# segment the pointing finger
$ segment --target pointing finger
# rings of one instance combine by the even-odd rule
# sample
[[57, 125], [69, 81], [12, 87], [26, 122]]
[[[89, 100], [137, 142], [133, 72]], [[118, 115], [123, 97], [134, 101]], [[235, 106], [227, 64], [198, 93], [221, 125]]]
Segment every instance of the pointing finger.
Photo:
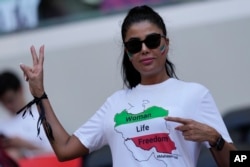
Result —
[[184, 124], [187, 124], [191, 121], [189, 119], [185, 119], [178, 117], [166, 117], [165, 119], [166, 121], [170, 121]]

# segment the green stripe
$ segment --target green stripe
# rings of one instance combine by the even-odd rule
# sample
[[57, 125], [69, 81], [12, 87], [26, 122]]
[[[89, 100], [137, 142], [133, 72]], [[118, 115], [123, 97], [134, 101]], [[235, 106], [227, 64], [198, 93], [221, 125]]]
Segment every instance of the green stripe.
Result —
[[155, 106], [153, 106], [147, 109], [143, 112], [137, 114], [133, 114], [129, 113], [128, 112], [126, 109], [122, 111], [122, 112], [115, 115], [114, 119], [115, 123], [115, 127], [120, 125], [132, 123], [143, 121], [160, 117], [166, 117], [168, 114], [168, 110], [163, 109], [163, 108]]

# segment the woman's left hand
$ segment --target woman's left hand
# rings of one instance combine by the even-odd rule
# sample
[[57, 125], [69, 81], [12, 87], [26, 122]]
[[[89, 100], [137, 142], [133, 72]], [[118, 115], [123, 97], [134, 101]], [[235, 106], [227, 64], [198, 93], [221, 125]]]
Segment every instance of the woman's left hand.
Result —
[[177, 126], [175, 129], [182, 132], [183, 135], [185, 140], [193, 141], [197, 142], [201, 142], [208, 141], [210, 145], [214, 145], [219, 137], [220, 135], [215, 129], [207, 125], [196, 121], [191, 119], [186, 119], [178, 117], [166, 117], [165, 119], [166, 121], [170, 121], [178, 123], [181, 123], [182, 125]]

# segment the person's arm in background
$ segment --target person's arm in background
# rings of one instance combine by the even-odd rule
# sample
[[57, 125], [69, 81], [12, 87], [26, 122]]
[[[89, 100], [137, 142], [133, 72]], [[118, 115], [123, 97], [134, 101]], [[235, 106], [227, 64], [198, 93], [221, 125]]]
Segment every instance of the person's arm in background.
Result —
[[[50, 103], [49, 99], [42, 99], [41, 102], [44, 109], [47, 123], [50, 125], [54, 139], [50, 138], [49, 131], [47, 127], [43, 121], [45, 131], [56, 155], [59, 160], [62, 161], [71, 159], [84, 155], [88, 153], [88, 149], [78, 140], [78, 138], [73, 135], [69, 135], [63, 127], [57, 118]], [[38, 56], [34, 47], [33, 45], [31, 48], [31, 53], [33, 61], [33, 66], [29, 67], [23, 64], [19, 65], [24, 73], [26, 80], [29, 84], [30, 91], [33, 96], [38, 98], [45, 94], [43, 79], [43, 74], [44, 52], [44, 46], [41, 46], [39, 52], [39, 56]], [[38, 109], [41, 110], [41, 106], [38, 105]]]
[[27, 150], [32, 152], [36, 152], [36, 154], [43, 153], [45, 153], [44, 152], [43, 148], [34, 145], [29, 141], [25, 140], [19, 137], [7, 137], [2, 135], [0, 138], [0, 144], [1, 148], [5, 150], [5, 151], [8, 155], [9, 156], [13, 159], [17, 161], [22, 158], [25, 158], [26, 156]]
[[17, 136], [15, 137], [8, 137], [4, 136], [6, 137], [1, 137], [1, 143], [3, 148], [16, 148], [20, 149], [24, 148], [30, 150], [37, 150], [42, 149], [37, 146], [36, 146], [30, 142], [23, 139]]

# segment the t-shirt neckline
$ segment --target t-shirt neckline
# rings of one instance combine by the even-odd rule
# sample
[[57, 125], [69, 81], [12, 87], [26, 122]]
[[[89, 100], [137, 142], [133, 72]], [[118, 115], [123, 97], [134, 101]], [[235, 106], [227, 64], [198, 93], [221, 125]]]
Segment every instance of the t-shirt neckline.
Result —
[[139, 84], [135, 87], [138, 89], [144, 90], [157, 89], [162, 87], [166, 85], [167, 84], [168, 84], [173, 80], [175, 79], [173, 78], [168, 78], [168, 79], [160, 83], [159, 83], [148, 85]]

